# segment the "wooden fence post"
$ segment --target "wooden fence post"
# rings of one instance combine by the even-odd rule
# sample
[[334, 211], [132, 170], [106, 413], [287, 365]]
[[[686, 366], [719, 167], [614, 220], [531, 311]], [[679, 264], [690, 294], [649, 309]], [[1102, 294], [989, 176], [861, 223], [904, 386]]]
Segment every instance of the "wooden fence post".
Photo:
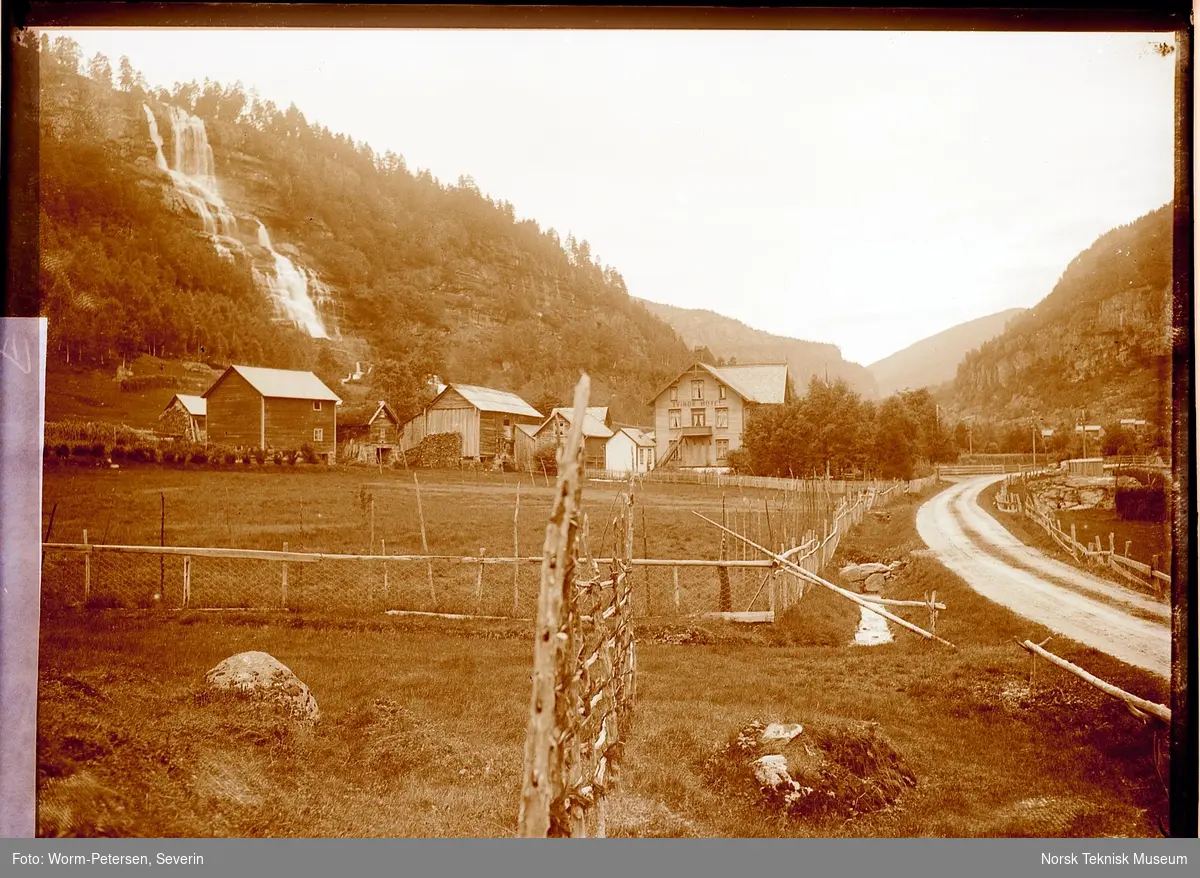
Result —
[[[90, 549], [85, 549], [84, 558], [84, 605], [86, 606], [90, 599], [91, 571], [91, 553]], [[86, 547], [88, 544], [88, 534], [87, 529], [83, 529], [83, 542]]]
[[183, 587], [182, 606], [186, 609], [190, 604], [191, 556], [184, 556], [183, 563]]
[[484, 564], [483, 559], [486, 553], [486, 547], [480, 547], [480, 561], [477, 572], [476, 591], [476, 611], [478, 615], [482, 615], [482, 587], [484, 571]]
[[[286, 609], [288, 600], [287, 596], [288, 582], [288, 565], [286, 560], [282, 562], [282, 576], [281, 599], [281, 606]], [[288, 552], [288, 542], [283, 542], [283, 551]]]
[[[416, 472], [412, 472], [415, 485], [423, 553], [428, 557], [429, 553], [424, 516], [418, 477]], [[433, 563], [431, 559], [427, 559], [427, 575], [433, 609], [437, 610], [437, 598], [433, 573]]]
[[386, 560], [386, 540], [381, 537], [381, 554], [385, 559], [383, 563], [383, 585], [385, 605], [390, 596], [389, 581], [389, 575], [388, 564]]
[[681, 600], [679, 580], [679, 567], [674, 565], [673, 570], [674, 598], [674, 602], [676, 614], [679, 614], [681, 610]]
[[519, 512], [521, 483], [518, 481], [513, 521], [514, 560], [513, 583], [513, 613], [514, 617], [519, 615], [519, 577], [520, 573], [519, 532]]

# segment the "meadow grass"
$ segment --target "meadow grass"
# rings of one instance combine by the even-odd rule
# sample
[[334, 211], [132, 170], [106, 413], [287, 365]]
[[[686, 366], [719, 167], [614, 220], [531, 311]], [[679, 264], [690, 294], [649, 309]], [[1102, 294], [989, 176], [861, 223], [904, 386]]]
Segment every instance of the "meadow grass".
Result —
[[[894, 643], [873, 647], [849, 646], [860, 610], [824, 588], [814, 588], [774, 625], [736, 626], [698, 620], [638, 619], [638, 702], [619, 787], [609, 810], [609, 834], [645, 836], [1155, 836], [1167, 801], [1153, 761], [1154, 735], [1120, 705], [1051, 665], [1034, 663], [1013, 639], [1044, 640], [1049, 632], [987, 601], [918, 549], [913, 520], [920, 497], [894, 504], [889, 521], [868, 518], [842, 542], [837, 561], [909, 559], [887, 590], [890, 597], [913, 600], [934, 589], [949, 608], [937, 620], [937, 633], [958, 645], [954, 651], [896, 629]], [[506, 836], [515, 832], [530, 681], [533, 630], [528, 623], [297, 614], [92, 612], [60, 612], [43, 617], [39, 734], [42, 834], [177, 836]], [[789, 820], [714, 786], [711, 756], [753, 720], [829, 725], [851, 720], [877, 723], [916, 777], [917, 784], [890, 808], [850, 820]], [[306, 731], [249, 702], [213, 697], [202, 686], [205, 671], [244, 649], [269, 651], [308, 684], [321, 706], [322, 721]], [[1093, 651], [1055, 638], [1050, 648], [1127, 690], [1162, 702], [1167, 683]], [[685, 548], [708, 546], [713, 538], [699, 521], [676, 535]], [[588, 509], [603, 506], [604, 494], [587, 492]], [[926, 612], [903, 613], [925, 626]], [[457, 492], [444, 484], [447, 510]]]

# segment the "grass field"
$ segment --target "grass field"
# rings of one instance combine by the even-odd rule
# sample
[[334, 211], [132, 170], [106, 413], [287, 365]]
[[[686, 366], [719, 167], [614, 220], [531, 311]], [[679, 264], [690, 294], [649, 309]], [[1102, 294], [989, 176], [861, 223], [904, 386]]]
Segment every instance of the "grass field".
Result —
[[[52, 465], [45, 469], [43, 511], [47, 531], [53, 513], [52, 541], [78, 542], [85, 527], [92, 543], [158, 546], [165, 502], [165, 541], [166, 545], [280, 549], [286, 540], [293, 551], [368, 553], [371, 548], [373, 502], [375, 550], [383, 540], [389, 553], [423, 553], [414, 473], [405, 470], [314, 466], [238, 466], [216, 471], [136, 464], [120, 469]], [[553, 496], [553, 481], [523, 475], [421, 470], [418, 475], [429, 553], [472, 556], [483, 546], [489, 555], [512, 556], [515, 513], [521, 554], [540, 555]], [[696, 519], [693, 510], [720, 521], [723, 494], [707, 486], [647, 483], [636, 490], [637, 556], [661, 558], [718, 558], [720, 533]], [[801, 502], [773, 490], [748, 489], [723, 495], [728, 523], [774, 547], [812, 527], [819, 531], [834, 502]], [[591, 548], [596, 555], [613, 551], [613, 532], [604, 528], [615, 514], [617, 497], [627, 485], [589, 481], [586, 488]]]
[[[1116, 703], [1045, 663], [1035, 667], [1012, 638], [1045, 639], [1047, 632], [984, 600], [930, 558], [914, 554], [888, 596], [915, 599], [933, 588], [949, 607], [938, 619], [938, 633], [959, 646], [955, 652], [897, 630], [895, 643], [869, 648], [848, 646], [860, 615], [856, 607], [818, 587], [775, 625], [747, 627], [640, 622], [636, 716], [619, 789], [609, 813], [610, 834], [645, 836], [1156, 836], [1166, 797], [1152, 759], [1154, 735]], [[39, 722], [40, 831], [44, 834], [191, 836], [505, 836], [515, 832], [533, 635], [528, 624], [282, 614], [55, 613], [43, 619]], [[819, 723], [844, 719], [877, 723], [917, 777], [917, 785], [891, 808], [847, 821], [791, 821], [714, 788], [709, 758], [750, 720]], [[225, 657], [242, 650], [265, 650], [290, 667], [310, 686], [322, 709], [322, 722], [306, 732], [242, 700], [217, 699], [203, 690], [203, 674]], [[913, 524], [917, 499], [906, 498], [886, 523], [869, 518], [842, 543], [839, 554], [849, 560], [901, 558], [920, 546]], [[429, 502], [448, 514], [478, 496], [474, 525], [503, 544], [516, 485], [469, 493], [445, 483]], [[1146, 698], [1165, 699], [1165, 684], [1097, 653], [1056, 639], [1050, 648], [1106, 679]], [[667, 510], [696, 504], [683, 489], [652, 508], [665, 522], [649, 538], [666, 552], [711, 549], [712, 536], [695, 524], [668, 537]], [[102, 509], [108, 487], [50, 481], [47, 487], [76, 529]], [[219, 520], [186, 525], [188, 538], [221, 534], [222, 489], [176, 484], [177, 503], [196, 502]], [[132, 542], [158, 498], [157, 476], [135, 476], [133, 507], [121, 522]], [[263, 502], [242, 481], [225, 501], [248, 515]], [[326, 541], [352, 540], [350, 521], [305, 532]], [[447, 549], [478, 541], [446, 524], [437, 537]], [[244, 539], [278, 540], [280, 534], [253, 532], [241, 517]], [[588, 491], [588, 509], [603, 506], [607, 494]], [[278, 504], [293, 480], [280, 477]], [[356, 487], [329, 473], [330, 486]], [[543, 513], [531, 500], [529, 519]]]
[[123, 390], [116, 377], [117, 365], [106, 371], [66, 364], [61, 359], [51, 358], [47, 363], [47, 387], [45, 420], [49, 422], [71, 419], [78, 419], [124, 425], [139, 429], [154, 429], [158, 418], [175, 393], [200, 394], [209, 387], [218, 373], [195, 365], [189, 370], [182, 362], [142, 356], [130, 363], [131, 376], [147, 384], [147, 379], [157, 379], [160, 386], [145, 387], [134, 390]]

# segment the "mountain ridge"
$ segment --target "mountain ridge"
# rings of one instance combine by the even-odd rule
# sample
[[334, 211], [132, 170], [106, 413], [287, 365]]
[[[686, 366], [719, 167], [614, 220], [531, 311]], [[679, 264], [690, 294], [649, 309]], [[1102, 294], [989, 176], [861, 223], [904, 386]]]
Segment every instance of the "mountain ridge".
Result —
[[792, 379], [798, 388], [806, 387], [812, 377], [827, 377], [831, 380], [844, 379], [850, 387], [869, 399], [879, 396], [875, 380], [862, 365], [844, 359], [838, 346], [832, 343], [798, 339], [755, 329], [735, 318], [707, 309], [692, 309], [639, 298], [641, 304], [672, 327], [691, 348], [706, 348], [715, 357], [727, 360], [733, 358], [742, 364], [787, 362]]
[[1026, 308], [1011, 308], [960, 323], [922, 339], [892, 354], [866, 366], [877, 382], [882, 395], [905, 389], [934, 388], [954, 379], [959, 364], [967, 353], [1002, 333], [1010, 321], [1026, 312]]

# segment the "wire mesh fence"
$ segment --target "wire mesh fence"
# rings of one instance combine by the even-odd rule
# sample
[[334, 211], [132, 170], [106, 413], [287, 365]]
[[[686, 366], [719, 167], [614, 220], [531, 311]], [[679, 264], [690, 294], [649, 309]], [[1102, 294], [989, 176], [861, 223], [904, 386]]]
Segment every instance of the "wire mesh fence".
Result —
[[[44, 548], [42, 572], [42, 606], [47, 612], [70, 608], [105, 609], [239, 609], [350, 613], [405, 611], [532, 619], [536, 609], [541, 558], [523, 558], [314, 555], [298, 553], [241, 553], [237, 550], [196, 548], [119, 547], [52, 544]], [[635, 559], [628, 574], [631, 612], [639, 616], [684, 616], [728, 610], [768, 609], [769, 588], [764, 583], [774, 570], [771, 561], [726, 561]]]

